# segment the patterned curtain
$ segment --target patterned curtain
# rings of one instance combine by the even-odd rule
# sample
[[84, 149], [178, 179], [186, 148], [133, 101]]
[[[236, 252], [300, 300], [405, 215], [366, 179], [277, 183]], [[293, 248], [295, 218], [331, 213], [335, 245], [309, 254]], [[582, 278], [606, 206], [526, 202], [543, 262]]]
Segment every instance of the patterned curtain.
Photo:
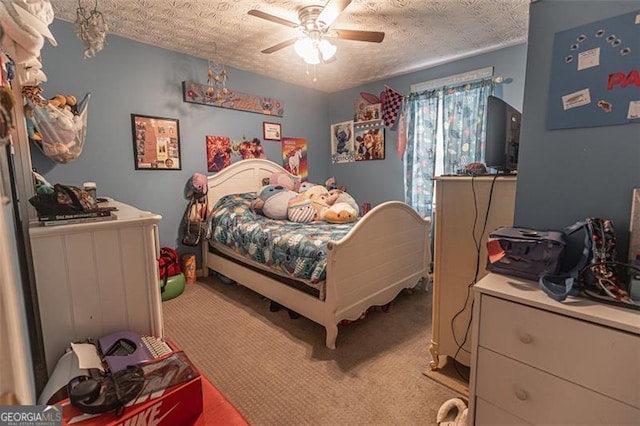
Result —
[[427, 91], [422, 93], [410, 95], [404, 99], [402, 115], [404, 134], [398, 136], [406, 138], [406, 149], [403, 157], [404, 171], [405, 200], [407, 204], [414, 208], [422, 217], [431, 217], [432, 212], [433, 186], [432, 178], [434, 174], [436, 154], [436, 147], [438, 104], [439, 95], [437, 91]]
[[491, 79], [444, 89], [443, 102], [443, 108], [444, 174], [454, 174], [469, 163], [478, 162], [484, 163], [485, 138], [485, 114], [488, 95], [493, 95], [494, 87]]

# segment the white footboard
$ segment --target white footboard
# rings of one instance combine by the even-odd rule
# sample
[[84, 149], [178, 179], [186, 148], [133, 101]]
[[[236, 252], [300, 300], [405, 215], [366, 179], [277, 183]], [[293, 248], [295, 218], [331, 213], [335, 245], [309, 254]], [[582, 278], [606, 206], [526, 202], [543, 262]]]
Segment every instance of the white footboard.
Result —
[[[429, 239], [430, 221], [422, 218], [405, 203], [391, 201], [379, 205], [366, 214], [342, 240], [329, 243], [325, 300], [318, 299], [256, 271], [245, 267], [208, 251], [208, 244], [204, 244], [203, 257], [205, 275], [210, 268], [324, 326], [327, 334], [325, 343], [328, 348], [335, 349], [339, 322], [344, 319], [356, 320], [368, 307], [387, 304], [392, 301], [403, 288], [412, 288], [422, 279], [429, 279], [428, 269], [431, 259]], [[285, 169], [270, 161], [253, 159], [239, 162], [209, 178], [209, 205], [213, 206], [219, 198], [226, 194], [259, 190], [262, 178]]]
[[367, 213], [345, 238], [329, 245], [326, 290], [326, 303], [334, 308], [333, 317], [327, 320], [336, 323], [344, 319], [354, 320], [370, 306], [383, 305], [393, 300], [403, 288], [412, 288], [422, 279], [428, 279], [429, 274], [430, 254], [429, 236], [430, 220], [421, 218], [414, 210], [404, 203], [393, 201], [381, 204]]

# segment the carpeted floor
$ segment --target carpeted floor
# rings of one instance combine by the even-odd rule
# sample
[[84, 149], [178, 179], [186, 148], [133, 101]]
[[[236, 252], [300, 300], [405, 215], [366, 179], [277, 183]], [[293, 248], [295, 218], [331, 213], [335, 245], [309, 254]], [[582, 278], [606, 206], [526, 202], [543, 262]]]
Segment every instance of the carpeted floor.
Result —
[[166, 335], [179, 345], [194, 363], [253, 425], [435, 425], [436, 412], [443, 402], [460, 394], [424, 375], [430, 357], [429, 352], [431, 313], [431, 294], [422, 289], [400, 293], [387, 313], [377, 310], [369, 313], [365, 319], [346, 326], [340, 326], [336, 351], [324, 347], [325, 332], [323, 327], [305, 318], [291, 319], [286, 310], [269, 312], [269, 300], [241, 286], [224, 284], [211, 277], [195, 284], [189, 284], [182, 295], [163, 304]]

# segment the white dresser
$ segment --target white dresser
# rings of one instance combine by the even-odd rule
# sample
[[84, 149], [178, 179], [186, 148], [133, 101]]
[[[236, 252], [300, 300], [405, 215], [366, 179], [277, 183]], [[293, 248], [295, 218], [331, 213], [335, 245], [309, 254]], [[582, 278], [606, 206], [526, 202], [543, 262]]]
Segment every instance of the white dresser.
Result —
[[470, 388], [470, 424], [482, 425], [487, 424], [640, 424], [640, 312], [611, 306], [580, 298], [570, 298], [564, 302], [555, 302], [539, 289], [537, 283], [490, 273], [474, 287], [475, 296], [473, 325], [474, 333]]
[[163, 336], [162, 306], [158, 277], [157, 259], [159, 255], [158, 226], [161, 216], [140, 210], [125, 204], [111, 200], [107, 205], [117, 207], [115, 220], [55, 226], [40, 226], [36, 222], [30, 226], [30, 234], [40, 315], [43, 333], [47, 369], [50, 374], [61, 356], [72, 341], [99, 337], [116, 331], [129, 330], [146, 335]]
[[472, 294], [471, 289], [474, 282], [486, 274], [485, 266], [487, 261], [486, 242], [488, 234], [495, 229], [502, 226], [512, 226], [515, 204], [516, 176], [443, 176], [435, 179], [435, 188], [434, 277], [432, 317], [432, 337], [430, 350], [433, 360], [429, 363], [430, 369], [437, 369], [442, 360], [442, 356], [448, 356], [467, 366], [470, 365], [471, 334], [470, 327]]

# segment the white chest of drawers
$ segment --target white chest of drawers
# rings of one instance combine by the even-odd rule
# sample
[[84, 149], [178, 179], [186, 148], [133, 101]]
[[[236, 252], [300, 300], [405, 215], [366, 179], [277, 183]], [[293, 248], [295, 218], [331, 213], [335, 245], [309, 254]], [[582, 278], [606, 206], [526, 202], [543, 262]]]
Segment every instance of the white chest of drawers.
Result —
[[606, 305], [580, 298], [572, 298], [562, 303], [554, 301], [538, 289], [537, 283], [494, 274], [489, 274], [474, 286], [475, 299], [473, 317], [474, 331], [470, 388], [470, 417], [475, 425], [490, 424], [640, 424], [640, 312]]
[[158, 281], [157, 260], [159, 256], [158, 227], [161, 216], [111, 199], [108, 205], [117, 208], [115, 220], [46, 227], [34, 225], [30, 228], [30, 235], [47, 368], [50, 375], [57, 362], [71, 342], [91, 338], [97, 338], [109, 333], [126, 330], [163, 337], [163, 325], [160, 288]]

